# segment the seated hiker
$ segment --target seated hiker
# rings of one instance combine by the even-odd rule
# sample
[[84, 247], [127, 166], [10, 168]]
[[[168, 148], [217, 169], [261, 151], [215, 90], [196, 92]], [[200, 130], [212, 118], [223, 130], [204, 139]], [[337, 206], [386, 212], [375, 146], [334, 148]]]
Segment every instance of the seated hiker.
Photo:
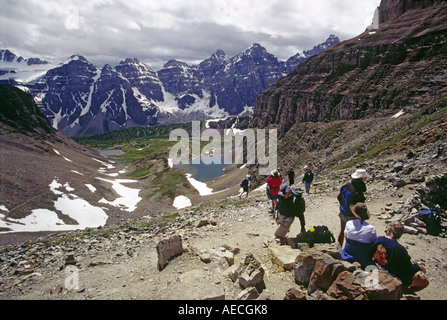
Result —
[[404, 225], [399, 221], [394, 221], [389, 224], [385, 236], [378, 237], [373, 246], [373, 260], [382, 267], [394, 276], [400, 279], [404, 288], [410, 289], [414, 292], [420, 291], [429, 285], [429, 280], [425, 277], [426, 270], [422, 265], [413, 263], [406, 249], [396, 241], [401, 237], [404, 232]]
[[365, 203], [358, 203], [351, 206], [351, 211], [356, 219], [354, 220], [347, 221], [344, 233], [346, 238], [346, 242], [341, 254], [342, 259], [346, 261], [360, 263], [364, 270], [367, 266], [373, 264], [372, 258], [373, 256], [372, 246], [376, 240], [377, 236], [375, 227], [366, 222], [370, 217], [370, 213]]
[[[277, 211], [276, 221], [279, 226], [275, 233], [275, 237], [278, 239], [281, 244], [285, 244], [287, 240], [286, 236], [289, 231], [291, 226], [297, 216], [300, 220], [301, 228], [301, 232], [305, 232], [305, 225], [304, 212], [297, 200], [298, 195], [295, 194], [290, 186], [286, 184], [281, 189], [279, 193], [280, 198], [277, 207]], [[275, 219], [275, 212], [272, 217]]]

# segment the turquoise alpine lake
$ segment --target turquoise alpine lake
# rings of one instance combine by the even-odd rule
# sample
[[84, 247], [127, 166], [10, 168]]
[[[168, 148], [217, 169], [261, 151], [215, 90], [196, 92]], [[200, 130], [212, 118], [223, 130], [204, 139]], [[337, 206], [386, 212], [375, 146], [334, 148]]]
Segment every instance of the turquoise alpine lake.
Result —
[[224, 173], [223, 169], [229, 165], [225, 164], [222, 156], [221, 159], [221, 164], [214, 164], [216, 163], [207, 164], [211, 161], [212, 157], [204, 157], [200, 158], [200, 164], [193, 164], [191, 160], [190, 163], [184, 164], [179, 164], [172, 166], [178, 169], [185, 173], [191, 174], [192, 178], [202, 182], [209, 181], [214, 179], [220, 176]]

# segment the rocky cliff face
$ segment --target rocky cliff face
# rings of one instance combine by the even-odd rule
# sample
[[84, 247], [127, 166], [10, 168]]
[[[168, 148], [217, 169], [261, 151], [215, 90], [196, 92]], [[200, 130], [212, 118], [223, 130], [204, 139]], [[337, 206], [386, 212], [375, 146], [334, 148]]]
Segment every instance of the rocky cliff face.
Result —
[[447, 80], [445, 76], [447, 69], [447, 53], [445, 49], [447, 42], [447, 3], [440, 1], [382, 1], [380, 12], [386, 13], [378, 30], [368, 30], [359, 36], [334, 46], [301, 64], [286, 77], [280, 80], [259, 96], [255, 104], [253, 126], [261, 127], [277, 125], [282, 135], [295, 124], [300, 122], [345, 119], [357, 119], [376, 114], [417, 107], [433, 101], [443, 95], [447, 94]]
[[424, 9], [432, 6], [435, 4], [442, 3], [442, 0], [382, 0], [379, 7], [380, 17], [379, 22], [382, 23], [389, 22], [399, 17], [408, 11], [418, 9]]

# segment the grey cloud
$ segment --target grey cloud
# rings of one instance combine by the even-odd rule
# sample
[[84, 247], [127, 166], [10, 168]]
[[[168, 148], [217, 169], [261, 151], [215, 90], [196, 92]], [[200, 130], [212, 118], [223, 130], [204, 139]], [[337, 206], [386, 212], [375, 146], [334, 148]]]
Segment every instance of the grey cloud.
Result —
[[[72, 54], [78, 53], [83, 55], [90, 61], [100, 67], [106, 63], [114, 66], [127, 57], [139, 58], [157, 71], [170, 59], [177, 59], [191, 64], [206, 59], [218, 49], [223, 49], [230, 57], [238, 54], [256, 42], [266, 47], [267, 51], [284, 60], [300, 51], [306, 50], [323, 41], [333, 32], [343, 39], [354, 36], [348, 27], [347, 19], [359, 14], [359, 6], [353, 7], [354, 0], [315, 0], [311, 11], [307, 14], [308, 0], [259, 0], [259, 7], [251, 9], [247, 7], [248, 1], [232, 0], [197, 1], [187, 0], [180, 2], [166, 0], [167, 6], [163, 11], [157, 11], [161, 3], [145, 1], [140, 2], [133, 0], [126, 1], [98, 0], [86, 1], [22, 0], [18, 1], [4, 0], [0, 14], [0, 49], [8, 49], [27, 58], [36, 56], [55, 62], [61, 62]], [[380, 0], [361, 0], [364, 7], [366, 2], [372, 8], [380, 3]], [[321, 16], [311, 16], [319, 12], [319, 8], [325, 9]], [[339, 23], [345, 29], [334, 28]], [[340, 17], [331, 17], [332, 12]], [[367, 27], [365, 22], [359, 29]], [[374, 12], [371, 8], [370, 20]], [[260, 12], [265, 8], [266, 12]]]

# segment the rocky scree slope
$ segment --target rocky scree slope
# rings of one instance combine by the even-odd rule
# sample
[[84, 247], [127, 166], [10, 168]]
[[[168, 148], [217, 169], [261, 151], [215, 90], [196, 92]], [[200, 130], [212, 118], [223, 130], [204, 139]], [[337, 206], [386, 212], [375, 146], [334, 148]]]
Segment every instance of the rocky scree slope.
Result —
[[[97, 203], [101, 199], [114, 199], [118, 195], [110, 183], [103, 182], [97, 178], [111, 179], [100, 170], [106, 164], [111, 165], [110, 160], [101, 156], [98, 152], [80, 145], [53, 128], [37, 106], [30, 95], [17, 88], [7, 85], [0, 85], [0, 101], [1, 105], [0, 116], [0, 197], [1, 201], [0, 210], [2, 222], [6, 222], [10, 219], [22, 219], [31, 215], [34, 209], [47, 209], [51, 211], [55, 211], [55, 202], [60, 198], [49, 187], [55, 179], [63, 184], [67, 183], [76, 190], [76, 197]], [[6, 233], [1, 232], [0, 237], [0, 243], [14, 243], [34, 239], [45, 233], [24, 232]], [[119, 221], [124, 213], [121, 209], [110, 206], [107, 223], [113, 223]], [[78, 224], [65, 214], [60, 214], [59, 218], [66, 224]], [[87, 188], [86, 184], [96, 186], [94, 194]], [[148, 215], [145, 210], [139, 215]]]

